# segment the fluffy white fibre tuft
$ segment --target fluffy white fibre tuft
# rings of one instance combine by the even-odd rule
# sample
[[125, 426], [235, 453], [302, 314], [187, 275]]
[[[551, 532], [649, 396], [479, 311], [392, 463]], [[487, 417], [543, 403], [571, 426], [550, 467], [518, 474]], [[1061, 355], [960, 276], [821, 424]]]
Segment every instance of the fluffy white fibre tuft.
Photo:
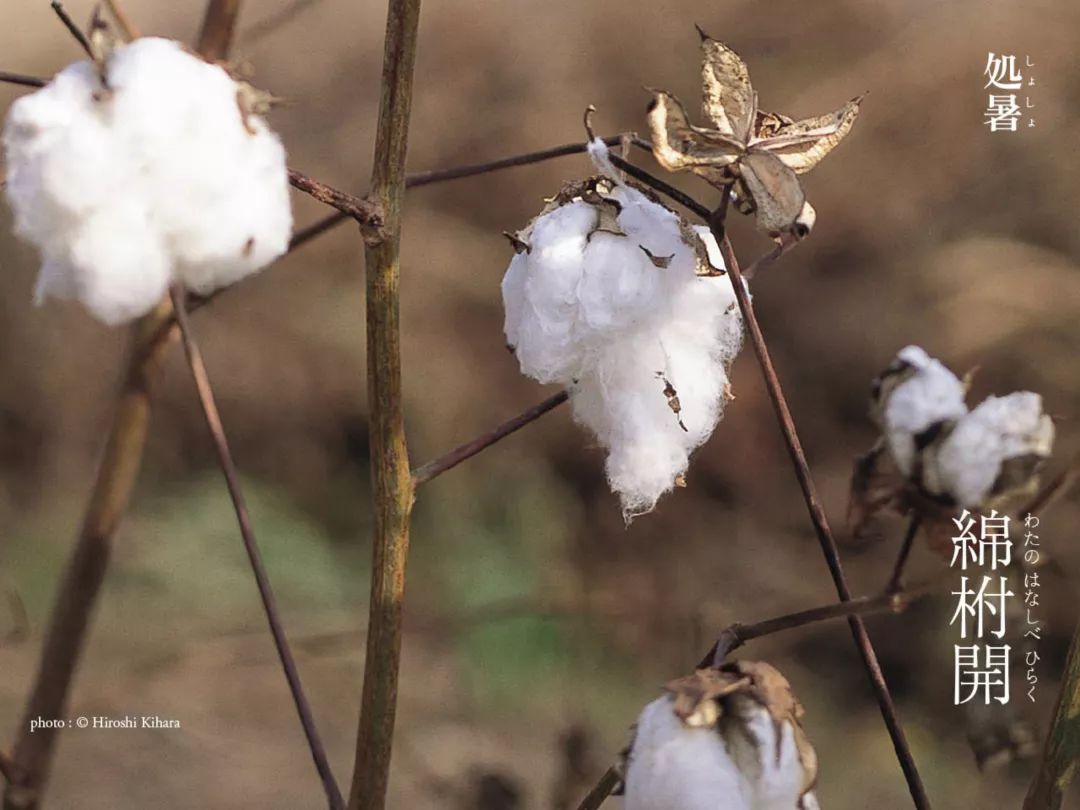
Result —
[[1009, 459], [1044, 458], [1050, 456], [1054, 435], [1053, 421], [1043, 413], [1042, 399], [1038, 394], [1030, 392], [1016, 392], [1003, 397], [989, 397], [958, 422], [955, 428], [942, 443], [936, 454], [936, 467], [941, 489], [950, 494], [960, 506], [978, 508], [994, 491], [1004, 465]]
[[87, 60], [70, 65], [41, 90], [16, 100], [8, 114], [4, 134], [8, 171], [7, 195], [15, 214], [15, 230], [39, 247], [44, 260], [35, 295], [38, 302], [49, 296], [80, 299], [99, 320], [112, 324], [145, 314], [161, 299], [172, 281], [201, 293], [229, 284], [263, 267], [286, 250], [292, 225], [284, 150], [277, 136], [256, 115], [242, 116], [238, 102], [239, 85], [222, 69], [186, 52], [178, 42], [145, 37], [118, 49], [106, 60], [104, 85], [98, 67]]
[[898, 353], [894, 367], [905, 367], [906, 378], [892, 389], [884, 403], [883, 412], [883, 428], [885, 437], [897, 466], [905, 476], [911, 476], [915, 465], [916, 451], [916, 437], [937, 423], [958, 419], [966, 413], [964, 384], [949, 369], [917, 346], [908, 346]]
[[1041, 396], [1031, 392], [1018, 392], [1002, 397], [989, 397], [969, 412], [965, 403], [965, 386], [951, 371], [920, 348], [911, 345], [901, 351], [880, 379], [875, 412], [891, 455], [901, 473], [931, 495], [944, 496], [959, 506], [976, 509], [1033, 489], [1040, 464], [1051, 455], [1055, 428], [1049, 416], [1044, 414]]
[[624, 807], [629, 810], [793, 810], [819, 807], [812, 793], [802, 795], [805, 777], [790, 720], [778, 725], [763, 706], [748, 698], [738, 700], [738, 718], [722, 719], [719, 727], [687, 727], [675, 716], [672, 696], [666, 695], [648, 704], [639, 716], [627, 765]]
[[742, 324], [728, 276], [703, 277], [697, 272], [723, 269], [717, 245], [706, 228], [689, 229], [677, 215], [626, 184], [600, 185], [602, 201], [588, 192], [551, 207], [518, 236], [522, 249], [513, 257], [502, 284], [506, 338], [515, 351], [523, 373], [543, 383], [557, 383], [570, 388], [575, 419], [591, 430], [608, 452], [606, 471], [612, 489], [619, 494], [626, 519], [651, 510], [660, 496], [674, 486], [687, 469], [690, 453], [707, 439], [722, 415], [728, 384], [727, 367], [741, 346]]

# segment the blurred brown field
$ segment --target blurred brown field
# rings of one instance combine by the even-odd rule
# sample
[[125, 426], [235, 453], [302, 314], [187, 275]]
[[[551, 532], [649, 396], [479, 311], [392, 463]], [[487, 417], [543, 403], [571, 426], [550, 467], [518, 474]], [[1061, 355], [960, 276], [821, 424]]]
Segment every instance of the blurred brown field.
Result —
[[[869, 90], [853, 134], [805, 183], [819, 218], [812, 237], [754, 281], [755, 302], [856, 592], [875, 593], [886, 579], [904, 524], [886, 522], [880, 540], [855, 543], [842, 528], [852, 460], [875, 439], [866, 414], [869, 382], [901, 346], [917, 342], [959, 371], [977, 367], [973, 398], [1025, 388], [1040, 392], [1058, 423], [1057, 470], [1079, 449], [1080, 162], [1077, 158], [1080, 5], [1062, 0], [1022, 3], [876, 0], [825, 2], [428, 1], [423, 13], [409, 162], [412, 171], [452, 166], [582, 140], [581, 110], [594, 103], [603, 133], [644, 129], [645, 84], [691, 98], [699, 92], [696, 24], [735, 47], [749, 64], [764, 106], [797, 116], [819, 113]], [[413, 534], [402, 688], [390, 797], [391, 807], [555, 808], [564, 793], [578, 798], [620, 749], [635, 714], [663, 682], [690, 669], [721, 627], [828, 602], [835, 597], [750, 350], [734, 364], [734, 403], [689, 470], [688, 484], [626, 529], [603, 477], [603, 456], [562, 408], [424, 489]], [[174, 348], [156, 402], [152, 436], [132, 511], [119, 532], [112, 570], [72, 699], [72, 716], [158, 715], [180, 720], [181, 730], [64, 731], [49, 798], [53, 808], [317, 807], [323, 799], [278, 667], [181, 352]], [[232, 290], [193, 317], [303, 674], [340, 780], [349, 777], [360, 689], [370, 533], [365, 401], [362, 240], [346, 224]], [[13, 237], [6, 205], [0, 217], [0, 587], [26, 606], [27, 634], [0, 644], [0, 744], [14, 739], [56, 583], [84, 507], [124, 359], [125, 332], [105, 329], [72, 304], [30, 305], [37, 255]], [[551, 394], [520, 375], [503, 342], [499, 282], [511, 252], [500, 232], [521, 227], [563, 183], [591, 171], [582, 155], [410, 191], [407, 201], [402, 298], [407, 419], [413, 462], [424, 462]], [[235, 55], [286, 104], [271, 115], [297, 170], [361, 193], [371, 162], [385, 11], [382, 2], [250, 0]], [[822, 760], [818, 798], [830, 810], [910, 807], [901, 773], [843, 621], [755, 641], [740, 653], [780, 666], [807, 705], [807, 727]], [[939, 808], [1018, 808], [1031, 773], [1030, 762], [979, 773], [966, 739], [968, 716], [952, 706], [950, 599], [940, 597], [868, 622], [931, 797]], [[1042, 540], [1053, 556], [1041, 610], [1049, 629], [1032, 721], [1044, 728], [1077, 612], [1076, 496], [1043, 515]], [[0, 69], [47, 76], [80, 55], [44, 1], [7, 0], [0, 9]], [[987, 51], [1031, 57], [1035, 127], [993, 135], [983, 123]], [[143, 33], [192, 40], [202, 4], [125, 0]], [[744, 263], [770, 247], [742, 221], [732, 235]], [[914, 555], [914, 582], [943, 568], [923, 546]], [[299, 227], [327, 212], [298, 194], [293, 209]], [[707, 202], [715, 192], [681, 176], [672, 181]], [[88, 20], [93, 3], [70, 0], [73, 17]], [[0, 84], [0, 110], [24, 91]]]

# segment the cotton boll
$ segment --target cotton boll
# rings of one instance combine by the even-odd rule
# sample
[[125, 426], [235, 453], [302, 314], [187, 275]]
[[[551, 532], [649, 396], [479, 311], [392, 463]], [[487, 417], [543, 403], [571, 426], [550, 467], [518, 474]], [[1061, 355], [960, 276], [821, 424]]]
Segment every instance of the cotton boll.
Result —
[[284, 152], [279, 140], [256, 115], [243, 115], [237, 100], [241, 88], [221, 67], [204, 62], [174, 42], [148, 37], [116, 49], [102, 68], [86, 61], [69, 66], [41, 90], [17, 100], [8, 114], [4, 135], [8, 166], [7, 195], [15, 214], [15, 231], [38, 245], [44, 259], [38, 294], [79, 298], [99, 318], [111, 324], [143, 314], [156, 305], [171, 282], [202, 293], [233, 282], [269, 263], [287, 249], [291, 220]]
[[816, 779], [817, 759], [800, 726], [801, 708], [782, 675], [769, 665], [758, 662], [740, 662], [715, 670], [703, 670], [667, 685], [668, 694], [647, 705], [639, 717], [624, 764], [625, 810], [809, 810], [818, 806], [809, 790]]
[[727, 367], [741, 346], [742, 326], [729, 279], [716, 273], [724, 267], [711, 235], [690, 229], [678, 216], [631, 186], [598, 179], [571, 187], [514, 239], [519, 250], [510, 263], [502, 284], [507, 342], [515, 351], [523, 373], [545, 383], [559, 383], [571, 389], [574, 418], [589, 429], [608, 451], [606, 470], [611, 487], [619, 494], [626, 518], [651, 510], [660, 496], [681, 481], [692, 451], [708, 438], [722, 414], [728, 384]]
[[949, 421], [958, 419], [966, 413], [964, 385], [949, 369], [917, 346], [908, 346], [899, 352], [896, 359], [877, 381], [874, 409], [874, 416], [882, 430], [889, 449], [900, 471], [907, 477], [914, 473], [918, 446], [930, 433]]
[[1041, 396], [1031, 392], [1017, 392], [1003, 397], [989, 397], [960, 420], [933, 456], [933, 464], [928, 464], [928, 486], [939, 492], [950, 495], [960, 506], [976, 509], [994, 497], [1002, 497], [1032, 488], [1036, 470], [1051, 454], [1055, 428], [1050, 417], [1043, 413]]
[[664, 696], [648, 704], [638, 718], [626, 771], [624, 810], [754, 810], [752, 788], [729, 753], [724, 739], [715, 728], [688, 728], [674, 715], [672, 697]]

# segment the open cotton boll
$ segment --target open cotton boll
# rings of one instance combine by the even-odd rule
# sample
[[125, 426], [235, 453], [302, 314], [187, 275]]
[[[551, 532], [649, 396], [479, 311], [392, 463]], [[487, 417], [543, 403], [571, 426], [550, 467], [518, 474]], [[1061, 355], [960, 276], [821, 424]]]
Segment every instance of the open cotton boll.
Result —
[[741, 346], [742, 326], [731, 284], [722, 269], [717, 246], [706, 229], [692, 230], [677, 215], [634, 187], [600, 177], [565, 189], [514, 241], [516, 250], [502, 284], [507, 342], [514, 350], [523, 373], [543, 383], [557, 383], [569, 387], [575, 420], [589, 428], [608, 451], [606, 470], [610, 485], [619, 494], [626, 518], [651, 510], [660, 496], [678, 483], [687, 469], [690, 453], [708, 438], [722, 414], [728, 384], [727, 367]]
[[901, 472], [909, 477], [914, 471], [918, 445], [927, 434], [944, 423], [958, 419], [966, 413], [964, 384], [946, 367], [917, 346], [908, 346], [900, 351], [894, 361], [877, 381], [874, 412], [875, 418], [881, 428], [891, 454]]
[[8, 168], [7, 197], [15, 214], [15, 231], [37, 245], [44, 259], [35, 297], [79, 298], [97, 318], [112, 325], [142, 315], [158, 303], [171, 283], [179, 282], [200, 294], [239, 280], [285, 252], [292, 224], [284, 150], [279, 140], [258, 116], [241, 111], [242, 87], [219, 66], [209, 64], [170, 40], [145, 38], [117, 48], [100, 67], [87, 60], [68, 66], [43, 89], [16, 100], [8, 113], [3, 136]]
[[[801, 710], [782, 676], [768, 665], [751, 662], [750, 667], [767, 669], [781, 684], [779, 706], [772, 691], [754, 677], [749, 685], [736, 664], [730, 672], [703, 671], [668, 686], [670, 693], [648, 704], [639, 716], [623, 768], [625, 810], [811, 810], [819, 806], [809, 789], [816, 779], [817, 759], [798, 722]], [[690, 687], [680, 693], [680, 683]]]
[[960, 420], [952, 431], [937, 449], [931, 466], [936, 491], [950, 495], [960, 506], [977, 509], [993, 497], [1007, 496], [1016, 490], [1030, 489], [1036, 471], [1051, 454], [1054, 435], [1053, 421], [1043, 412], [1042, 399], [1037, 393], [1017, 392], [1003, 397], [989, 397]]

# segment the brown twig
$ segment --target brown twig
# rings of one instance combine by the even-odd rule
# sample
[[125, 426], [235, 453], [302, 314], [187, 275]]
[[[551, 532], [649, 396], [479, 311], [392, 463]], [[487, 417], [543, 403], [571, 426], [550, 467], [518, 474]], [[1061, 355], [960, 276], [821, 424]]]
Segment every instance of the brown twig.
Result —
[[234, 37], [237, 22], [242, 6], [242, 0], [208, 0], [197, 40], [196, 50], [203, 58], [211, 62], [224, 61], [228, 56]]
[[[726, 236], [716, 234], [730, 275], [734, 292], [756, 356], [758, 360], [812, 523], [838, 595], [842, 601], [849, 601], [851, 596], [828, 520], [812, 479], [807, 461], [785, 397], [730, 242]], [[870, 638], [861, 617], [851, 616], [848, 620], [854, 640], [875, 691], [880, 710], [916, 809], [926, 810], [930, 805]]]
[[365, 238], [378, 238], [377, 232], [383, 226], [382, 212], [378, 205], [369, 200], [346, 193], [311, 178], [290, 168], [288, 172], [290, 184], [295, 188], [308, 194], [317, 200], [338, 209], [340, 213], [357, 221], [365, 233]]
[[903, 575], [921, 524], [921, 516], [916, 512], [910, 519], [895, 563], [885, 589], [885, 593], [895, 593], [902, 588]]
[[568, 400], [569, 396], [568, 391], [560, 391], [495, 428], [491, 431], [459, 446], [442, 456], [415, 469], [412, 474], [413, 486], [417, 487], [433, 479], [529, 424]]
[[698, 668], [721, 665], [729, 654], [747, 642], [758, 638], [824, 621], [858, 615], [862, 616], [883, 613], [901, 613], [913, 602], [934, 591], [947, 581], [947, 577], [938, 577], [913, 588], [900, 591], [886, 591], [875, 596], [865, 596], [779, 616], [750, 624], [736, 623], [722, 631], [716, 643], [699, 664]]
[[72, 36], [87, 54], [93, 57], [92, 49], [88, 40], [85, 35], [69, 15], [62, 5], [58, 0], [52, 0], [51, 7]]
[[201, 353], [190, 326], [185, 304], [185, 291], [174, 286], [170, 292], [185, 350], [200, 402], [235, 511], [245, 549], [255, 578], [275, 647], [313, 759], [331, 810], [344, 810], [344, 801], [332, 774], [322, 741], [316, 729], [311, 709], [303, 690], [295, 660], [289, 647], [276, 601], [254, 533], [237, 472]]
[[38, 77], [21, 74], [5, 71], [0, 71], [0, 83], [7, 83], [22, 86], [36, 88], [44, 87], [49, 82], [45, 79]]
[[166, 301], [134, 327], [130, 359], [104, 453], [97, 472], [96, 481], [72, 555], [58, 587], [56, 601], [45, 634], [40, 661], [13, 753], [17, 776], [4, 793], [4, 810], [32, 810], [39, 806], [54, 755], [58, 729], [44, 728], [30, 733], [30, 721], [36, 718], [64, 718], [68, 696], [109, 560], [114, 532], [127, 508], [145, 447], [151, 408], [151, 390], [158, 377], [169, 342], [170, 331], [160, 328], [172, 319], [172, 308]]
[[130, 42], [140, 37], [140, 33], [137, 27], [123, 8], [119, 0], [105, 0], [105, 4], [123, 34], [125, 41]]
[[[405, 176], [405, 184], [407, 189], [480, 175], [508, 168], [538, 163], [564, 156], [583, 153], [587, 150], [588, 142], [563, 145], [486, 162], [417, 173]], [[346, 221], [350, 216], [340, 212], [327, 216], [296, 232], [290, 242], [289, 253], [302, 246], [312, 239]], [[603, 139], [609, 146], [617, 144], [622, 136], [613, 136]]]
[[621, 780], [615, 768], [611, 766], [602, 776], [597, 784], [584, 798], [578, 806], [578, 810], [598, 810], [607, 798], [619, 785]]
[[421, 0], [388, 0], [382, 82], [370, 197], [383, 213], [384, 223], [377, 239], [365, 240], [368, 401], [374, 531], [371, 593], [362, 696], [355, 760], [349, 803], [350, 810], [382, 810], [385, 806], [395, 720], [402, 636], [402, 618], [413, 492], [404, 426], [400, 340], [399, 284], [402, 211], [406, 182], [405, 167]]

